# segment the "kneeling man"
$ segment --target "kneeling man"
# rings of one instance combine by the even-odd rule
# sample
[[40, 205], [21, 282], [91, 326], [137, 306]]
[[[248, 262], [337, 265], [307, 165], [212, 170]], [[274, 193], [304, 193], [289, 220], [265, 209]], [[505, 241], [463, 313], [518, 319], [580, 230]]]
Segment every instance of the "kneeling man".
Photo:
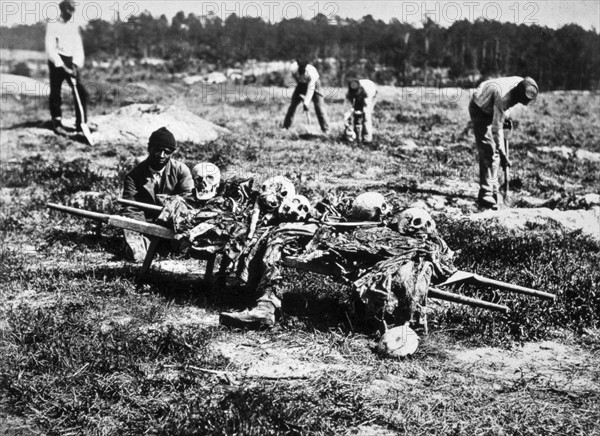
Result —
[[[174, 136], [168, 129], [162, 127], [151, 134], [148, 144], [148, 157], [127, 174], [125, 178], [122, 198], [139, 202], [162, 206], [159, 195], [179, 195], [183, 197], [191, 195], [194, 187], [194, 183], [189, 168], [184, 164], [172, 158], [177, 146]], [[133, 258], [137, 261], [143, 261], [149, 245], [149, 240], [137, 232], [125, 231], [125, 240]], [[153, 221], [160, 213], [149, 211], [143, 211], [135, 207], [129, 206], [124, 208], [123, 215], [132, 218], [144, 221]]]

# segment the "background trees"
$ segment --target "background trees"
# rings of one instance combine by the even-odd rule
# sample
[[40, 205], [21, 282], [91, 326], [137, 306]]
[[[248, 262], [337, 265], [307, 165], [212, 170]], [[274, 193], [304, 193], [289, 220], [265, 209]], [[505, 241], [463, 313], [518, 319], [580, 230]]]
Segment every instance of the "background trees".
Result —
[[[542, 89], [598, 89], [600, 82], [600, 35], [595, 31], [588, 31], [573, 23], [556, 30], [536, 25], [529, 26], [485, 20], [456, 22], [448, 28], [443, 28], [430, 19], [417, 28], [392, 18], [387, 24], [368, 15], [359, 20], [336, 18], [332, 21], [320, 13], [311, 20], [297, 18], [271, 23], [258, 18], [231, 15], [223, 21], [217, 15], [199, 16], [177, 12], [170, 22], [164, 15], [156, 18], [146, 12], [123, 21], [110, 22], [98, 20], [90, 21], [82, 32], [88, 57], [105, 59], [120, 56], [131, 58], [155, 57], [171, 60], [177, 71], [186, 71], [195, 59], [220, 69], [239, 65], [249, 60], [290, 60], [305, 54], [311, 59], [335, 59], [337, 68], [328, 79], [341, 83], [349, 74], [369, 77], [379, 82], [399, 85], [418, 84], [436, 85], [464, 83], [480, 74], [484, 77], [506, 74], [529, 75], [536, 78]], [[44, 23], [1, 28], [0, 44], [1, 48], [43, 50]]]

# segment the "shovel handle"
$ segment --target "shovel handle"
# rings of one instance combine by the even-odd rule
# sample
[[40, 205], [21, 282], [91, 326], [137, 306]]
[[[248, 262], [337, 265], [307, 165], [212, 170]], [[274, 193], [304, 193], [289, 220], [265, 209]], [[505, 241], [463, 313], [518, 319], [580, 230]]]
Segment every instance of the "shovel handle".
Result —
[[513, 284], [503, 282], [474, 274], [472, 279], [475, 283], [480, 284], [492, 286], [502, 289], [526, 295], [534, 296], [540, 298], [554, 301], [557, 297], [553, 294]]

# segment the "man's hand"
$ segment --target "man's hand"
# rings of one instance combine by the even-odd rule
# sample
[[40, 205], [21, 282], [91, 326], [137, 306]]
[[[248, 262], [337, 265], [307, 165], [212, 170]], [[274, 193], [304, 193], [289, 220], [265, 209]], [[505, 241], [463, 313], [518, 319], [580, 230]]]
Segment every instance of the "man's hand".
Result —
[[346, 111], [343, 116], [344, 122], [344, 126], [347, 127], [351, 126], [353, 123], [353, 112], [351, 111]]
[[504, 149], [500, 148], [499, 147], [500, 163], [501, 167], [504, 168], [511, 167], [511, 163], [509, 159], [507, 157]]
[[503, 129], [506, 130], [512, 131], [513, 129], [513, 122], [512, 118], [508, 117], [504, 120], [503, 127]]
[[69, 76], [74, 77], [76, 76], [76, 68], [74, 65], [73, 68], [69, 68], [65, 65], [62, 66], [63, 69]]

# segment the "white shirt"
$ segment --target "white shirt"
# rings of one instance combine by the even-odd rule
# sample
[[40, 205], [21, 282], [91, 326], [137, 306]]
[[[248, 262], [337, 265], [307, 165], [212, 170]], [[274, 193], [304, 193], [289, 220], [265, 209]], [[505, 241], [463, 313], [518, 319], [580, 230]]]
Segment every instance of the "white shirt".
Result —
[[[372, 100], [376, 96], [377, 92], [377, 88], [376, 84], [372, 81], [368, 79], [361, 79], [358, 81], [360, 86], [365, 92], [365, 99]], [[351, 97], [350, 94], [346, 94], [346, 99], [352, 103], [353, 103], [354, 98]], [[368, 101], [365, 103], [368, 104]]]
[[84, 65], [84, 53], [82, 41], [78, 26], [74, 22], [58, 20], [59, 21], [47, 23], [45, 42], [46, 52], [49, 60], [57, 67], [62, 67], [64, 64], [60, 56], [72, 57], [74, 64], [80, 67]]
[[304, 74], [299, 74], [299, 67], [297, 62], [294, 62], [291, 67], [292, 76], [298, 84], [308, 84], [306, 94], [304, 100], [304, 104], [308, 106], [311, 101], [316, 88], [316, 84], [320, 77], [315, 67], [307, 63]]
[[155, 185], [160, 185], [160, 182], [163, 174], [165, 170], [165, 167], [164, 167], [159, 171], [157, 171], [153, 169], [150, 167], [148, 167], [152, 176]]
[[372, 99], [376, 96], [377, 90], [376, 84], [372, 81], [368, 79], [360, 79], [359, 82], [361, 87], [365, 90], [366, 96], [366, 98]]
[[505, 77], [490, 79], [481, 83], [474, 93], [473, 98], [474, 102], [486, 113], [492, 115], [494, 111], [494, 106], [500, 101], [514, 88], [524, 79], [515, 75], [511, 77]]
[[508, 99], [508, 93], [524, 79], [518, 76], [512, 76], [510, 77], [499, 77], [495, 79], [489, 79], [479, 85], [473, 95], [473, 102], [480, 107], [482, 111], [489, 115], [492, 115], [492, 137], [498, 148], [503, 150], [504, 144], [504, 132], [502, 128], [504, 125], [504, 121], [509, 114]]

